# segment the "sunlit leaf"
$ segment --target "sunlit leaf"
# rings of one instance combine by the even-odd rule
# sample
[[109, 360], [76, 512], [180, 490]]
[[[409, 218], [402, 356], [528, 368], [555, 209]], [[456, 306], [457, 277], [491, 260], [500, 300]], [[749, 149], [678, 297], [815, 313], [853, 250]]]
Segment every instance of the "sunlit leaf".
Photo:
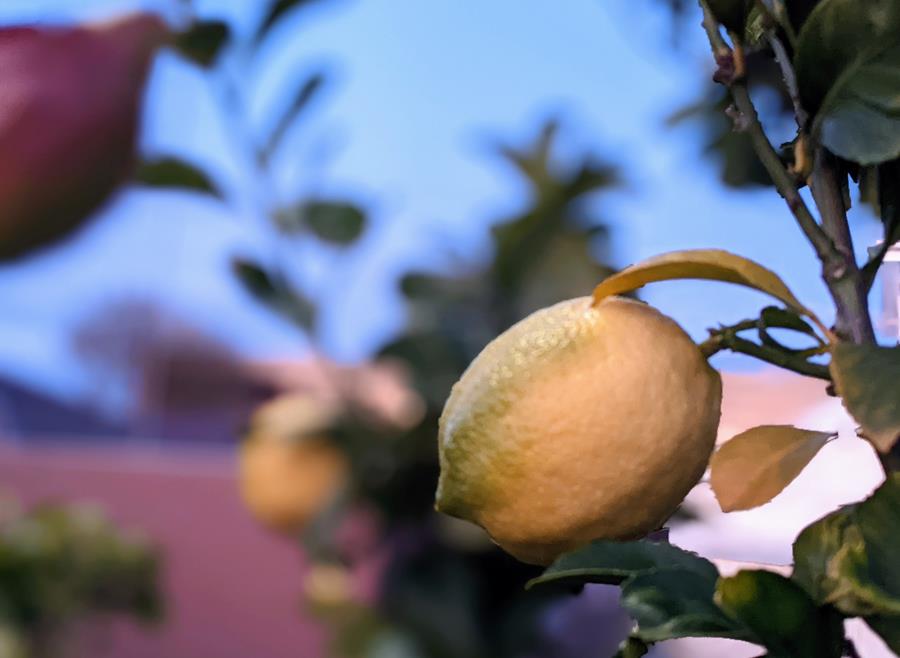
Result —
[[766, 293], [778, 299], [800, 314], [810, 316], [811, 312], [805, 308], [776, 274], [756, 262], [723, 250], [711, 249], [699, 249], [672, 252], [652, 257], [625, 269], [603, 281], [594, 289], [594, 301], [598, 302], [608, 296], [629, 292], [653, 282], [682, 279], [697, 279], [723, 281], [749, 287]]
[[865, 436], [881, 453], [888, 453], [900, 437], [900, 348], [890, 348], [871, 345], [860, 345], [841, 343], [834, 347], [830, 369], [836, 389], [848, 411], [861, 426]]
[[799, 36], [795, 64], [799, 88], [804, 107], [815, 115], [814, 128], [825, 146], [846, 159], [864, 164], [873, 164], [897, 157], [900, 153], [900, 57], [900, 4], [893, 0], [823, 0], [810, 15]]
[[798, 584], [776, 573], [762, 570], [744, 570], [731, 577], [721, 578], [717, 584], [715, 600], [724, 611], [744, 624], [769, 651], [770, 658], [840, 658], [843, 654], [843, 631], [842, 618], [832, 610], [819, 608]]
[[151, 160], [146, 160], [138, 165], [133, 178], [134, 182], [140, 185], [156, 188], [170, 188], [202, 193], [221, 198], [222, 194], [207, 174], [196, 166], [174, 157], [165, 157]]
[[178, 35], [174, 43], [176, 50], [185, 57], [203, 67], [209, 68], [215, 63], [224, 47], [228, 44], [231, 34], [228, 24], [222, 21], [215, 20], [211, 21], [200, 21], [193, 24], [186, 30]]
[[714, 581], [718, 574], [715, 566], [706, 559], [667, 543], [659, 543], [647, 541], [596, 541], [584, 547], [565, 554], [559, 558], [540, 576], [530, 581], [526, 587], [530, 588], [539, 585], [552, 583], [580, 584], [587, 583], [620, 584], [630, 576], [665, 568], [676, 568], [696, 572], [706, 578]]
[[749, 509], [767, 503], [796, 478], [834, 434], [805, 430], [783, 425], [769, 425], [756, 427], [739, 434], [720, 447], [711, 458], [711, 485], [721, 508], [726, 512]]
[[795, 542], [793, 549], [795, 568], [793, 577], [819, 604], [831, 604], [849, 616], [879, 617], [891, 618], [900, 624], [900, 564], [896, 552], [900, 542], [900, 475], [896, 473], [890, 476], [871, 497], [858, 504], [846, 507], [825, 517], [803, 530]]

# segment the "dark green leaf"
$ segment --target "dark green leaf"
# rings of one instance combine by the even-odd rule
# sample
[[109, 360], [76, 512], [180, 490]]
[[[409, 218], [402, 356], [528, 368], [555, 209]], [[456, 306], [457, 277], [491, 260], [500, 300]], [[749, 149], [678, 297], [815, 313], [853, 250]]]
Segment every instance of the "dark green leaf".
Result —
[[365, 228], [366, 216], [358, 206], [346, 202], [328, 201], [310, 201], [296, 208], [278, 213], [277, 220], [281, 229], [287, 233], [294, 233], [305, 230], [310, 230], [319, 238], [325, 241], [341, 245], [347, 245], [359, 238]]
[[843, 629], [841, 617], [828, 608], [819, 608], [799, 585], [780, 575], [769, 571], [754, 571], [744, 570], [731, 577], [720, 579], [716, 589], [716, 601], [725, 612], [741, 622], [754, 633], [760, 643], [768, 649], [771, 658], [840, 658], [843, 652]]
[[230, 39], [230, 27], [223, 21], [199, 21], [190, 26], [187, 30], [178, 35], [174, 44], [177, 51], [187, 58], [203, 67], [211, 67], [216, 61], [219, 55]]
[[640, 658], [648, 653], [650, 648], [647, 643], [635, 637], [630, 637], [623, 641], [613, 658]]
[[247, 291], [259, 301], [305, 329], [311, 328], [315, 322], [315, 306], [300, 293], [292, 288], [280, 274], [269, 272], [261, 266], [248, 260], [239, 258], [232, 261], [232, 269]]
[[868, 345], [859, 345], [840, 343], [833, 348], [830, 369], [836, 389], [848, 411], [861, 426], [865, 436], [881, 453], [888, 453], [900, 437], [900, 348], [891, 348]]
[[720, 23], [729, 30], [739, 34], [743, 33], [747, 20], [748, 15], [753, 5], [753, 0], [705, 0], [716, 19]]
[[272, 30], [274, 26], [293, 10], [312, 3], [316, 0], [274, 0], [263, 18], [257, 31], [256, 40], [260, 41]]
[[753, 637], [746, 628], [726, 615], [713, 601], [717, 580], [693, 570], [677, 569], [667, 569], [639, 574], [626, 581], [622, 589], [622, 604], [639, 625], [634, 635], [647, 643], [686, 637], [721, 637], [752, 641]]
[[804, 320], [795, 312], [789, 309], [770, 306], [763, 309], [760, 316], [760, 324], [758, 330], [760, 340], [762, 344], [777, 348], [788, 353], [796, 353], [800, 351], [786, 346], [771, 336], [768, 329], [786, 329], [805, 334], [818, 340], [818, 336], [812, 326]]
[[287, 132], [304, 109], [308, 107], [311, 102], [322, 88], [325, 82], [325, 76], [321, 73], [315, 73], [306, 78], [297, 91], [290, 105], [275, 126], [268, 140], [265, 150], [265, 157], [269, 158], [276, 150]]
[[821, 0], [784, 0], [790, 22], [795, 32], [799, 32], [803, 26], [812, 11]]
[[631, 576], [665, 568], [676, 568], [695, 572], [713, 583], [718, 576], [717, 568], [706, 559], [667, 543], [656, 543], [648, 541], [596, 541], [584, 547], [561, 556], [540, 576], [530, 581], [526, 588], [548, 583], [598, 583], [618, 585]]
[[873, 616], [900, 617], [900, 563], [896, 554], [900, 538], [900, 474], [893, 474], [871, 497], [858, 504], [844, 508], [825, 517], [804, 530], [794, 544], [794, 579], [820, 604], [831, 604], [849, 616]]
[[812, 12], [800, 33], [795, 61], [799, 90], [805, 108], [815, 115], [814, 129], [825, 146], [845, 159], [864, 164], [873, 164], [897, 157], [900, 153], [900, 57], [900, 4], [893, 0], [824, 0]]
[[197, 167], [174, 157], [165, 157], [157, 159], [144, 161], [138, 165], [134, 175], [134, 182], [140, 185], [156, 188], [171, 188], [208, 194], [222, 199], [222, 194], [206, 173]]
[[878, 634], [888, 647], [896, 654], [900, 655], [900, 617], [875, 616], [866, 618], [866, 622], [874, 632]]

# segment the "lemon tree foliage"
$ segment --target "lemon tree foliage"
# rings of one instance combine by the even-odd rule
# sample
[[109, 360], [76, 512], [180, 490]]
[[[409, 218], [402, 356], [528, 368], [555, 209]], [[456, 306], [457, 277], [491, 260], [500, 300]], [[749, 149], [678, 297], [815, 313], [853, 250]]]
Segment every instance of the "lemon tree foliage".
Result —
[[[768, 307], [757, 318], [715, 328], [700, 348], [707, 357], [727, 348], [802, 374], [827, 380], [860, 425], [859, 435], [871, 442], [884, 469], [886, 479], [870, 498], [835, 511], [805, 529], [794, 543], [794, 570], [790, 577], [762, 570], [747, 570], [722, 578], [712, 563], [690, 553], [644, 541], [594, 541], [558, 557], [545, 573], [528, 584], [533, 589], [601, 583], [621, 586], [623, 604], [637, 625], [616, 656], [642, 656], [654, 642], [689, 636], [713, 636], [743, 640], [763, 646], [767, 656], [804, 657], [858, 655], [844, 635], [843, 620], [860, 616], [893, 652], [900, 652], [900, 561], [895, 554], [900, 541], [900, 359], [898, 349], [876, 344], [867, 298], [888, 247], [898, 239], [900, 128], [897, 109], [900, 87], [900, 4], [892, 0], [825, 0], [757, 2], [702, 0], [703, 22], [718, 67], [715, 77], [733, 104], [728, 114], [738, 133], [742, 133], [822, 263], [822, 277], [834, 301], [836, 321], [831, 329], [807, 309], [772, 271], [738, 256], [713, 250], [688, 250], [650, 258], [606, 279], [594, 290], [595, 303], [655, 281], [689, 278], [716, 280], [755, 288], [777, 298], [786, 308]], [[725, 443], [711, 460], [711, 484], [724, 511], [749, 509], [776, 497], [804, 468], [833, 435], [783, 426], [760, 426]], [[847, 189], [857, 182], [860, 195], [882, 218], [885, 242], [865, 263], [854, 260], [847, 212]], [[747, 92], [755, 85], [778, 86], [785, 110], [796, 118], [797, 137], [779, 150], [771, 141]], [[808, 347], [798, 347], [783, 335], [806, 337]], [[798, 190], [809, 184], [813, 209]], [[708, 104], [685, 114], [709, 114]], [[779, 74], [766, 76], [762, 59]]]
[[682, 279], [702, 279], [732, 283], [748, 287], [770, 295], [778, 299], [800, 314], [811, 315], [810, 311], [803, 306], [777, 274], [757, 263], [748, 259], [722, 250], [710, 249], [698, 249], [673, 252], [650, 258], [611, 276], [598, 285], [594, 292], [595, 301], [599, 301], [608, 296], [625, 293], [653, 282]]
[[893, 473], [868, 499], [832, 513], [805, 529], [794, 543], [795, 568], [793, 577], [819, 605], [831, 606], [847, 616], [862, 616], [896, 653], [900, 650], [899, 633], [900, 625], [900, 563], [897, 559], [896, 548], [900, 539], [900, 474]]
[[799, 34], [795, 58], [798, 88], [804, 106], [813, 116], [813, 133], [834, 153], [851, 161], [866, 165], [876, 164], [900, 157], [900, 100], [896, 91], [900, 86], [900, 5], [893, 0], [822, 0], [810, 15]]
[[890, 453], [900, 437], [900, 396], [896, 387], [900, 381], [900, 348], [889, 348], [870, 345], [839, 344], [833, 351], [831, 369], [837, 390], [848, 410], [860, 424], [864, 435], [883, 453]]
[[4, 656], [27, 658], [31, 656], [62, 655], [72, 643], [68, 635], [70, 623], [106, 620], [113, 616], [128, 617], [144, 624], [157, 623], [163, 613], [162, 594], [159, 587], [161, 556], [156, 548], [134, 534], [120, 530], [96, 509], [90, 507], [45, 505], [24, 513], [11, 498], [2, 500], [4, 517], [0, 521], [0, 590], [2, 594], [2, 623], [0, 627], [0, 646]]
[[724, 512], [749, 509], [767, 503], [796, 478], [834, 434], [800, 429], [790, 426], [769, 426], [756, 427], [735, 436], [717, 450], [710, 461], [711, 476], [710, 482], [720, 506]]

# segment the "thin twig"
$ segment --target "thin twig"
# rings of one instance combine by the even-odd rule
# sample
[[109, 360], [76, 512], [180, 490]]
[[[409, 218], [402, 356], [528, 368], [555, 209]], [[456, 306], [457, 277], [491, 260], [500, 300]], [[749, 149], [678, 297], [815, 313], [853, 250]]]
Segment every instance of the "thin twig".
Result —
[[796, 121], [801, 130], [805, 128], [809, 119], [808, 114], [802, 106], [795, 72], [790, 58], [784, 45], [776, 35], [770, 34], [768, 37], [768, 41], [774, 53], [794, 109]]
[[738, 336], [739, 332], [758, 328], [760, 320], [746, 320], [734, 325], [710, 331], [710, 337], [698, 346], [707, 359], [720, 351], [726, 350], [746, 355], [796, 373], [827, 381], [831, 381], [830, 371], [826, 365], [809, 362], [802, 353], [789, 353], [773, 347], [758, 344]]
[[746, 85], [742, 82], [738, 82], [731, 86], [731, 93], [736, 107], [741, 115], [742, 126], [750, 138], [755, 151], [761, 163], [770, 175], [777, 190], [785, 200], [800, 227], [815, 250], [821, 261], [826, 264], [834, 261], [835, 253], [834, 245], [812, 214], [798, 190], [792, 175], [788, 172], [764, 131]]

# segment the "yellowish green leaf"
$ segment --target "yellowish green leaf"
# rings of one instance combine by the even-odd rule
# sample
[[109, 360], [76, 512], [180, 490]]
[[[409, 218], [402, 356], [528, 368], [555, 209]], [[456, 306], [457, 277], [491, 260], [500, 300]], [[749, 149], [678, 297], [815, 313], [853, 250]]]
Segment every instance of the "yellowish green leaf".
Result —
[[791, 426], [777, 425], [756, 427], [739, 434], [719, 448], [711, 460], [711, 484], [720, 506], [726, 512], [749, 509], [769, 502], [797, 477], [833, 434], [800, 429]]
[[766, 293], [778, 299], [800, 314], [814, 317], [810, 311], [802, 305], [778, 275], [756, 262], [723, 250], [711, 249], [699, 249], [672, 252], [655, 256], [627, 268], [603, 281], [594, 290], [595, 303], [608, 296], [629, 292], [653, 282], [682, 279], [696, 279], [722, 281], [749, 287]]

